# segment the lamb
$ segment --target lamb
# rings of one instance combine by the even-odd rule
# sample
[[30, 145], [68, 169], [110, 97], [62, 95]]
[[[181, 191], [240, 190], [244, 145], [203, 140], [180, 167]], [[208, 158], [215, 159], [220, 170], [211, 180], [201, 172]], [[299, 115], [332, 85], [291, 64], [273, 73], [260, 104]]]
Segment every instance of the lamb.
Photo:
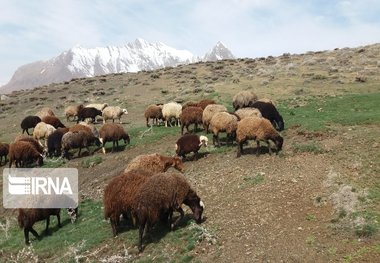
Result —
[[128, 170], [113, 178], [106, 187], [104, 191], [103, 201], [104, 209], [104, 216], [106, 220], [110, 218], [113, 236], [117, 236], [117, 227], [119, 224], [120, 215], [124, 215], [131, 211], [132, 208], [135, 201], [136, 194], [137, 194], [142, 184], [145, 183], [148, 178], [154, 174], [154, 173], [145, 170], [137, 169], [132, 170]]
[[157, 153], [153, 153], [155, 154], [150, 154], [140, 155], [131, 160], [128, 165], [124, 172], [126, 172], [130, 170], [139, 169], [145, 170], [154, 173], [165, 172], [171, 167], [173, 167], [179, 171], [184, 173], [184, 166], [182, 160], [178, 157], [170, 157], [161, 155]]
[[121, 122], [121, 118], [123, 114], [127, 115], [128, 113], [127, 109], [122, 109], [121, 107], [115, 106], [111, 106], [107, 107], [102, 111], [103, 123], [106, 123], [106, 121], [111, 118], [113, 123], [115, 119], [118, 119], [120, 124]]
[[103, 111], [107, 106], [108, 108], [108, 104], [106, 103], [102, 103], [104, 104], [89, 104], [84, 107], [89, 108], [95, 108], [100, 111]]
[[78, 116], [77, 123], [81, 122], [79, 121], [83, 121], [87, 118], [91, 118], [93, 123], [95, 120], [96, 116], [101, 116], [103, 112], [93, 107], [86, 107], [81, 109], [80, 109], [78, 113]]
[[246, 107], [251, 107], [254, 102], [258, 99], [256, 94], [254, 92], [248, 91], [242, 91], [238, 93], [233, 97], [233, 106], [235, 110]]
[[49, 157], [54, 156], [61, 156], [62, 140], [63, 135], [69, 131], [69, 128], [57, 128], [53, 133], [48, 136], [47, 141], [47, 149]]
[[153, 126], [156, 120], [156, 125], [158, 125], [158, 120], [163, 120], [162, 109], [163, 105], [159, 105], [153, 104], [147, 107], [144, 112], [144, 118], [145, 116], [147, 126], [149, 127], [149, 120], [153, 118], [153, 122], [152, 124]]
[[79, 111], [84, 107], [83, 104], [79, 104], [81, 105], [71, 105], [65, 108], [64, 113], [66, 117], [67, 121], [69, 121], [71, 116], [72, 117], [74, 121], [76, 116], [77, 117]]
[[277, 149], [277, 153], [282, 149], [283, 139], [273, 126], [270, 121], [264, 118], [252, 117], [248, 117], [241, 120], [238, 124], [236, 135], [236, 139], [238, 146], [237, 157], [240, 157], [243, 151], [243, 145], [247, 140], [254, 139], [257, 143], [257, 150], [256, 154], [259, 155], [260, 151], [260, 141], [265, 141], [268, 145], [269, 154], [271, 152], [271, 148], [269, 142], [271, 139], [275, 144]]
[[180, 116], [182, 112], [182, 105], [178, 103], [174, 102], [170, 102], [165, 104], [164, 103], [162, 110], [163, 117], [165, 121], [165, 126], [166, 128], [169, 120], [170, 122], [171, 118], [174, 118], [175, 120], [175, 126], [180, 125], [179, 120]]
[[177, 156], [180, 156], [184, 158], [186, 154], [193, 152], [195, 160], [197, 159], [198, 152], [201, 146], [203, 146], [207, 147], [208, 139], [207, 137], [203, 135], [199, 136], [195, 134], [185, 134], [177, 140], [175, 147], [176, 152]]
[[236, 130], [237, 128], [238, 122], [240, 119], [237, 115], [226, 112], [217, 112], [212, 118], [210, 122], [210, 124], [211, 130], [213, 134], [213, 142], [214, 146], [220, 146], [219, 135], [220, 132], [226, 132], [227, 136], [227, 142], [228, 144], [228, 139], [232, 139], [230, 140], [233, 141], [233, 137], [235, 137]]
[[30, 135], [28, 129], [31, 128], [35, 128], [36, 125], [40, 122], [41, 122], [41, 118], [37, 116], [26, 116], [22, 121], [20, 127], [21, 125], [22, 133], [24, 133], [26, 131], [27, 134]]
[[44, 122], [51, 125], [55, 128], [57, 129], [58, 128], [65, 128], [65, 126], [57, 117], [53, 116], [46, 116], [42, 118], [42, 122]]
[[[140, 252], [142, 252], [143, 248], [142, 244], [144, 232], [149, 230], [159, 219], [168, 216], [171, 229], [173, 230], [184, 217], [184, 212], [181, 206], [183, 204], [187, 205], [192, 210], [194, 218], [197, 223], [201, 223], [204, 206], [198, 195], [191, 187], [183, 175], [175, 173], [159, 173], [148, 178], [144, 184], [140, 188], [136, 196], [134, 205], [132, 209], [137, 217], [139, 224], [139, 243], [138, 247]], [[180, 213], [180, 218], [179, 216], [173, 224], [172, 221], [172, 214], [175, 210]]]
[[48, 107], [46, 107], [42, 108], [39, 112], [38, 111], [35, 115], [39, 117], [41, 119], [46, 116], [55, 116], [54, 112]]
[[278, 131], [280, 131], [284, 130], [284, 122], [282, 117], [279, 113], [275, 106], [271, 103], [260, 102], [258, 101], [251, 105], [253, 108], [257, 108], [261, 113], [263, 118], [265, 118], [269, 120]]
[[189, 106], [182, 110], [182, 112], [180, 116], [181, 128], [181, 135], [183, 135], [184, 126], [186, 129], [189, 133], [189, 126], [192, 124], [194, 124], [194, 132], [198, 131], [197, 130], [198, 124], [202, 124], [202, 117], [203, 109], [199, 107]]
[[224, 105], [216, 104], [207, 105], [203, 112], [202, 117], [203, 126], [207, 134], [209, 130], [209, 125], [212, 118], [214, 114], [218, 112], [222, 112], [227, 111], [227, 109]]
[[70, 159], [69, 153], [68, 152], [70, 149], [79, 148], [78, 157], [80, 157], [81, 150], [85, 147], [90, 154], [90, 151], [89, 146], [95, 142], [96, 146], [100, 146], [100, 142], [99, 139], [92, 135], [90, 135], [86, 132], [82, 131], [77, 132], [73, 132], [69, 131], [70, 132], [65, 133], [62, 138], [62, 156], [68, 158], [66, 159]]
[[106, 154], [105, 145], [108, 141], [112, 141], [113, 142], [112, 149], [112, 153], [114, 150], [115, 144], [115, 142], [118, 149], [119, 145], [119, 140], [124, 140], [124, 144], [130, 143], [130, 138], [128, 134], [125, 131], [122, 125], [113, 123], [105, 123], [107, 124], [103, 124], [99, 131], [99, 139], [101, 144], [103, 145], [102, 150], [104, 154]]
[[7, 161], [7, 157], [9, 152], [9, 144], [5, 143], [1, 143], [0, 141], [0, 165], [1, 167], [3, 156], [4, 158], [4, 163], [5, 165]]
[[238, 110], [234, 113], [241, 119], [243, 119], [247, 117], [257, 117], [261, 118], [262, 116], [261, 112], [258, 109], [254, 108], [242, 108]]
[[43, 145], [40, 140], [43, 139], [47, 139], [49, 135], [55, 131], [55, 129], [52, 125], [44, 123], [45, 122], [39, 122], [34, 129], [33, 133], [33, 137], [39, 142], [42, 147]]
[[43, 155], [39, 152], [36, 149], [31, 143], [23, 141], [16, 141], [18, 142], [14, 142], [9, 145], [9, 168], [11, 168], [14, 161], [17, 168], [18, 167], [23, 167], [25, 166], [32, 161], [32, 162], [36, 161], [38, 166], [42, 166], [43, 164]]

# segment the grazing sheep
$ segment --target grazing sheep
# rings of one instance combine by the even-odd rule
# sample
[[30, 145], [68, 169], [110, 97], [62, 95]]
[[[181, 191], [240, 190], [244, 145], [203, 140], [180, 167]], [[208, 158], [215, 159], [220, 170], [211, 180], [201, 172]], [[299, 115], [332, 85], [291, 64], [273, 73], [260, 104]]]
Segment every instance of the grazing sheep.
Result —
[[54, 112], [48, 107], [46, 107], [42, 108], [39, 112], [38, 111], [35, 115], [39, 117], [41, 119], [46, 116], [55, 116]]
[[120, 174], [119, 176], [114, 177], [104, 189], [103, 203], [104, 207], [104, 216], [106, 220], [110, 218], [113, 236], [117, 236], [117, 227], [119, 224], [120, 215], [124, 215], [131, 211], [137, 194], [142, 184], [145, 183], [148, 178], [154, 174], [154, 173], [144, 170], [138, 169], [133, 170], [129, 170]]
[[181, 116], [180, 114], [181, 130], [181, 135], [183, 135], [184, 128], [185, 126], [188, 133], [189, 131], [189, 126], [192, 124], [194, 124], [194, 132], [198, 131], [197, 130], [198, 124], [202, 124], [202, 117], [203, 109], [199, 107], [189, 106], [182, 110]]
[[191, 102], [193, 101], [188, 102], [183, 105], [182, 110], [183, 110], [187, 107], [191, 106], [195, 107], [199, 107], [202, 108], [203, 111], [207, 106], [211, 104], [215, 104], [215, 101], [210, 99], [204, 99], [200, 101], [196, 103], [197, 102]]
[[242, 91], [238, 93], [233, 97], [233, 106], [235, 110], [246, 107], [251, 107], [254, 102], [258, 99], [256, 94], [254, 92], [248, 91]]
[[5, 165], [7, 161], [7, 157], [9, 152], [9, 144], [5, 143], [1, 143], [0, 141], [0, 165], [1, 167], [3, 156], [4, 158], [4, 163]]
[[149, 120], [153, 118], [153, 122], [152, 124], [153, 126], [156, 121], [156, 125], [158, 125], [158, 120], [163, 120], [162, 109], [163, 106], [161, 105], [152, 104], [147, 107], [144, 112], [144, 118], [145, 116], [147, 126], [149, 127]]
[[112, 152], [114, 151], [115, 143], [117, 148], [119, 147], [119, 140], [124, 140], [124, 144], [130, 143], [130, 138], [128, 134], [125, 131], [122, 125], [113, 123], [107, 123], [102, 125], [102, 126], [99, 130], [99, 140], [103, 147], [102, 148], [103, 153], [106, 154], [105, 145], [108, 141], [112, 141], [113, 143], [112, 148]]
[[121, 118], [123, 114], [127, 115], [128, 113], [127, 109], [122, 109], [121, 107], [115, 106], [111, 106], [107, 107], [102, 111], [103, 123], [106, 123], [106, 121], [111, 118], [113, 123], [115, 119], [118, 119], [120, 124], [121, 122]]
[[53, 116], [46, 116], [42, 118], [42, 122], [44, 122], [51, 125], [55, 128], [57, 129], [58, 128], [65, 128], [65, 126], [57, 117]]
[[275, 106], [271, 103], [260, 102], [258, 101], [251, 105], [253, 108], [257, 108], [261, 113], [263, 118], [265, 118], [269, 120], [277, 130], [281, 131], [284, 130], [284, 122], [282, 117], [279, 113]]
[[171, 102], [164, 104], [162, 110], [163, 117], [165, 121], [165, 126], [166, 128], [168, 123], [173, 117], [175, 120], [175, 126], [180, 125], [179, 120], [180, 116], [182, 112], [182, 105], [178, 103], [174, 102]]
[[71, 105], [65, 108], [64, 113], [66, 117], [67, 121], [70, 121], [70, 117], [72, 117], [74, 122], [75, 118], [76, 117], [77, 117], [79, 111], [84, 107], [83, 104], [79, 104], [81, 105]]
[[28, 142], [41, 154], [45, 153], [44, 152], [44, 148], [37, 140], [30, 136], [22, 136], [24, 137], [19, 136], [17, 138], [16, 136], [15, 142], [20, 141]]
[[212, 130], [213, 136], [213, 142], [214, 146], [220, 146], [219, 135], [220, 132], [226, 132], [227, 136], [227, 144], [229, 139], [230, 139], [232, 143], [235, 136], [236, 131], [238, 123], [240, 119], [237, 115], [226, 112], [217, 112], [212, 118], [210, 122], [211, 132]]
[[277, 152], [281, 150], [283, 143], [283, 139], [273, 126], [270, 121], [264, 118], [252, 117], [247, 117], [240, 121], [237, 128], [236, 134], [236, 138], [238, 145], [237, 157], [240, 157], [243, 151], [243, 144], [248, 140], [254, 139], [257, 143], [257, 150], [256, 154], [259, 155], [260, 149], [260, 141], [265, 141], [268, 145], [269, 154], [271, 152], [271, 148], [269, 142], [270, 139], [276, 144]]
[[271, 99], [267, 98], [263, 98], [256, 100], [258, 101], [268, 103], [270, 103], [274, 105], [275, 107], [275, 104]]
[[29, 128], [35, 128], [36, 125], [40, 122], [41, 122], [41, 118], [37, 116], [26, 116], [22, 121], [20, 127], [21, 125], [22, 133], [24, 134], [25, 130], [27, 134], [30, 135], [28, 131]]
[[238, 110], [234, 113], [241, 119], [243, 119], [247, 117], [257, 117], [261, 118], [262, 116], [261, 112], [258, 109], [254, 108], [242, 108]]
[[42, 139], [46, 140], [50, 134], [54, 132], [55, 130], [55, 129], [52, 125], [44, 123], [45, 122], [39, 122], [34, 129], [33, 133], [33, 137], [39, 142], [42, 147], [44, 145], [41, 143], [41, 139]]
[[177, 140], [175, 147], [177, 156], [180, 156], [184, 158], [186, 154], [193, 152], [195, 160], [197, 159], [198, 152], [200, 148], [202, 145], [207, 147], [208, 139], [207, 137], [203, 135], [199, 136], [195, 134], [185, 134]]
[[80, 157], [80, 155], [82, 148], [86, 148], [89, 153], [91, 153], [89, 147], [91, 145], [95, 142], [96, 146], [100, 146], [100, 142], [98, 138], [97, 138], [91, 134], [91, 135], [86, 132], [82, 131], [76, 132], [72, 132], [68, 131], [70, 132], [65, 133], [62, 138], [62, 156], [68, 158], [66, 159], [70, 159], [69, 153], [68, 152], [70, 149], [79, 148], [78, 157]]
[[173, 167], [179, 171], [184, 173], [184, 166], [182, 160], [178, 157], [170, 157], [161, 155], [157, 153], [153, 153], [155, 154], [150, 154], [140, 155], [136, 157], [129, 163], [127, 167], [124, 171], [126, 172], [130, 170], [141, 169], [155, 173], [165, 172], [171, 167]]
[[203, 112], [202, 117], [203, 126], [207, 134], [209, 130], [209, 125], [212, 118], [215, 113], [219, 112], [223, 112], [227, 111], [227, 109], [224, 105], [216, 104], [207, 105]]
[[99, 137], [99, 133], [95, 126], [91, 124], [87, 124], [86, 122], [81, 122], [78, 124], [74, 125], [69, 128], [69, 131], [73, 132], [80, 131], [84, 131], [88, 133], [90, 135], [92, 135], [96, 137]]
[[89, 104], [84, 107], [89, 108], [96, 108], [98, 110], [103, 111], [107, 106], [108, 108], [108, 104], [106, 103], [102, 103], [104, 104]]
[[[140, 188], [135, 198], [136, 202], [132, 208], [139, 222], [139, 251], [142, 252], [142, 244], [144, 232], [149, 230], [158, 220], [164, 216], [169, 216], [169, 221], [172, 231], [184, 217], [184, 212], [181, 207], [183, 203], [188, 206], [192, 210], [194, 218], [197, 223], [201, 223], [204, 206], [198, 195], [191, 187], [183, 175], [175, 173], [159, 173], [148, 178], [144, 184]], [[172, 221], [172, 215], [174, 211], [180, 212], [180, 215], [173, 224]]]
[[79, 121], [83, 121], [87, 118], [91, 118], [93, 123], [95, 120], [96, 116], [100, 116], [102, 115], [102, 111], [97, 109], [93, 107], [86, 107], [81, 109], [80, 109], [78, 113], [78, 116], [77, 123], [81, 122]]
[[30, 163], [30, 162], [34, 162], [36, 161], [38, 166], [42, 166], [43, 164], [43, 157], [41, 153], [37, 151], [37, 150], [30, 142], [22, 141], [16, 141], [18, 142], [14, 142], [9, 145], [9, 168], [11, 168], [14, 161], [16, 166], [17, 167], [23, 167]]
[[48, 136], [47, 141], [47, 149], [49, 157], [56, 156], [61, 156], [62, 140], [63, 135], [69, 131], [69, 128], [57, 128], [53, 133]]

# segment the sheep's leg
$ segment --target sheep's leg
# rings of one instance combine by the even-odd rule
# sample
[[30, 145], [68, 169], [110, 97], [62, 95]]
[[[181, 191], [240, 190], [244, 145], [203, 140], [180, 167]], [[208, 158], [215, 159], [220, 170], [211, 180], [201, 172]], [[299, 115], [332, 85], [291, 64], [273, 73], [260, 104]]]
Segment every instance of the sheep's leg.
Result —
[[[40, 236], [38, 234], [33, 228], [34, 227], [29, 227], [27, 231], [29, 232], [30, 231], [36, 238], [40, 240]], [[28, 235], [28, 243], [29, 241], [29, 233]]]
[[29, 229], [25, 227], [24, 230], [24, 234], [25, 244], [28, 245], [30, 244], [29, 239]]
[[180, 215], [176, 220], [175, 222], [171, 224], [171, 228], [172, 230], [176, 227], [180, 220], [182, 220], [184, 216], [184, 212], [182, 208], [181, 207], [180, 205], [179, 207], [175, 209], [176, 211], [180, 213]]
[[57, 215], [57, 218], [58, 224], [57, 224], [60, 229], [62, 227], [60, 219], [60, 211]]
[[140, 223], [139, 230], [139, 242], [138, 246], [139, 252], [142, 252], [143, 248], [142, 244], [144, 231], [147, 224], [147, 219], [145, 218], [144, 217], [143, 222]]
[[269, 140], [266, 141], [266, 142], [268, 146], [268, 151], [271, 156], [272, 153], [271, 146]]
[[[147, 127], [150, 127], [149, 122], [149, 118], [146, 118], [146, 123]], [[153, 124], [154, 124], [154, 123], [153, 122]]]
[[199, 124], [195, 123], [194, 133], [196, 133], [198, 129], [198, 125]]
[[260, 141], [259, 140], [255, 141], [257, 142], [257, 148], [256, 155], [259, 156], [260, 152]]
[[242, 141], [243, 142], [238, 142], [237, 157], [237, 158], [240, 157], [243, 152], [243, 146], [244, 142]]
[[110, 218], [110, 219], [112, 230], [113, 236], [116, 237], [117, 235], [117, 220], [113, 217]]
[[181, 135], [183, 135], [184, 127], [184, 125], [181, 125]]
[[48, 228], [49, 228], [50, 221], [50, 217], [49, 215], [46, 219], [46, 226], [45, 231], [44, 231], [47, 236], [49, 230]]
[[79, 148], [78, 157], [80, 157], [80, 152], [81, 154], [82, 147]]
[[113, 141], [112, 144], [113, 142], [112, 147], [112, 151], [110, 152], [114, 152], [115, 143], [114, 139]]
[[216, 143], [216, 137], [217, 136], [213, 135], [213, 144], [215, 147]]

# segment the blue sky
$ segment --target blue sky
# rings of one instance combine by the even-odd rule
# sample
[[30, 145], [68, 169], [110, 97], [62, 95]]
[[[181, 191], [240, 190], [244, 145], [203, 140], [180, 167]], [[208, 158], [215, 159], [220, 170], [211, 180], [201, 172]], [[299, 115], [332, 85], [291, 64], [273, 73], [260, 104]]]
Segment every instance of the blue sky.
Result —
[[380, 0], [322, 0], [318, 1], [306, 0], [185, 0], [158, 1], [148, 0], [40, 0], [36, 1], [20, 0], [0, 0], [1, 9], [0, 14], [0, 85], [6, 84], [19, 66], [39, 60], [49, 59], [74, 46], [92, 47], [112, 45], [120, 46], [139, 37], [151, 42], [161, 42], [178, 49], [186, 49], [197, 55], [203, 55], [220, 40], [238, 57], [253, 57], [273, 55], [279, 55], [285, 52], [298, 53], [314, 50], [333, 49], [337, 47], [352, 47], [380, 42]]

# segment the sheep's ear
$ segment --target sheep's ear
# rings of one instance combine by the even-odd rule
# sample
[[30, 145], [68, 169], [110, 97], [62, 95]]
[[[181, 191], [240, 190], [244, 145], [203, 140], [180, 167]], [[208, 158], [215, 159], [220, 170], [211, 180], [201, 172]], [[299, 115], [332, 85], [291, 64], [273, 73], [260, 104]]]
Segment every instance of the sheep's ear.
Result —
[[200, 201], [200, 206], [204, 209], [205, 209], [205, 205], [204, 205], [203, 201]]

